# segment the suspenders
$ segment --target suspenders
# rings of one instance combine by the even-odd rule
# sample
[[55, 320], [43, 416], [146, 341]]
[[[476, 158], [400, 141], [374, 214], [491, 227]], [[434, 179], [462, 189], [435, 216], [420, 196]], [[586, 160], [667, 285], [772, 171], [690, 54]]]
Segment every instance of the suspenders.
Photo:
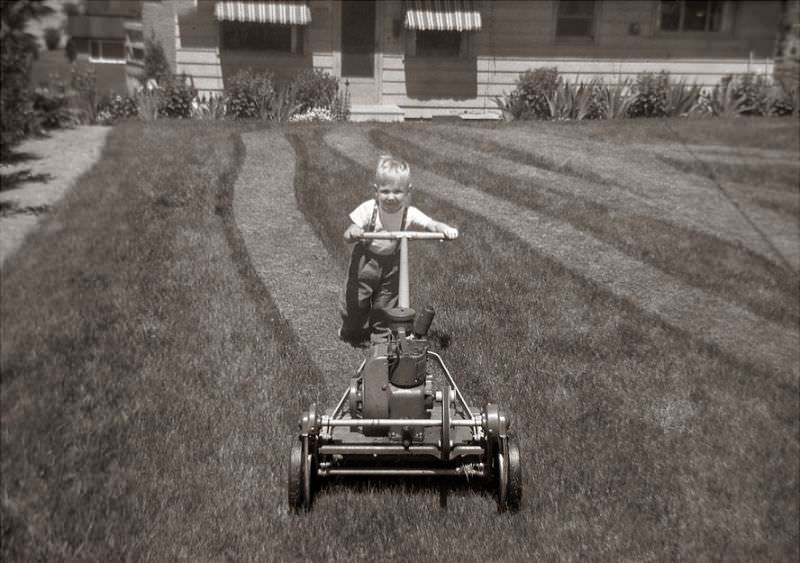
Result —
[[[366, 232], [374, 232], [375, 230], [378, 210], [379, 208], [379, 204], [377, 200], [375, 200], [375, 204], [373, 210]], [[408, 207], [404, 205], [400, 226], [400, 230], [405, 230], [407, 218]], [[396, 245], [395, 249], [395, 253], [399, 252], [399, 245]]]

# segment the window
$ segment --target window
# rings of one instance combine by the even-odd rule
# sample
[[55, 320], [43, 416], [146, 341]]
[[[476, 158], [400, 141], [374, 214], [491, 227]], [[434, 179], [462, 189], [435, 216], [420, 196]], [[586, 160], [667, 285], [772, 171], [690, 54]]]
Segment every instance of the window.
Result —
[[227, 21], [222, 21], [220, 25], [221, 43], [222, 48], [230, 50], [242, 50], [261, 51], [266, 50], [293, 53], [302, 52], [302, 27], [298, 26], [258, 23]]
[[142, 63], [145, 55], [143, 32], [139, 29], [126, 29], [126, 38], [125, 42], [126, 58], [127, 62]]
[[660, 5], [658, 29], [662, 31], [687, 32], [715, 32], [728, 31], [730, 26], [726, 1], [720, 0], [661, 0]]
[[462, 32], [456, 31], [417, 31], [416, 32], [416, 56], [448, 56], [455, 57], [459, 56], [462, 36]]
[[124, 41], [120, 40], [101, 40], [89, 39], [89, 56], [91, 61], [108, 62], [125, 62], [126, 57]]
[[594, 6], [595, 2], [592, 0], [563, 0], [558, 3], [558, 7], [556, 29], [556, 37], [564, 37], [593, 38], [594, 32]]

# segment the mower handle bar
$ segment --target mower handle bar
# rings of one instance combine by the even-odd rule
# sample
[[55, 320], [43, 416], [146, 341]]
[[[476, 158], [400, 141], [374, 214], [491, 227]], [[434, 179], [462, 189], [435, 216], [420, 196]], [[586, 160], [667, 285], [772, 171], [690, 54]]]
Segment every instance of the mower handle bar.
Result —
[[399, 240], [399, 247], [400, 247], [398, 283], [399, 288], [398, 295], [398, 306], [402, 308], [410, 308], [409, 293], [408, 239], [446, 240], [443, 233], [423, 231], [383, 231], [381, 232], [365, 232], [358, 238], [362, 240], [371, 240], [375, 239], [392, 240]]
[[379, 232], [365, 232], [357, 238], [363, 240], [373, 240], [377, 239], [386, 240], [393, 240], [408, 239], [412, 240], [416, 239], [437, 240], [446, 240], [444, 233], [421, 231], [381, 231]]

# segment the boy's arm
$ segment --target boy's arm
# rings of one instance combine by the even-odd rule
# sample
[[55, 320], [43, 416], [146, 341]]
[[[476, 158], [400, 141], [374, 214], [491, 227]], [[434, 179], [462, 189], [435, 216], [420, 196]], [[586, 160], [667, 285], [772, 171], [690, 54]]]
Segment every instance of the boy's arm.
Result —
[[343, 236], [346, 243], [350, 243], [354, 242], [364, 233], [364, 229], [354, 223], [352, 223], [345, 231]]
[[432, 221], [428, 226], [428, 231], [438, 232], [444, 234], [447, 239], [451, 240], [455, 239], [459, 236], [459, 232], [457, 228], [453, 227], [442, 222]]

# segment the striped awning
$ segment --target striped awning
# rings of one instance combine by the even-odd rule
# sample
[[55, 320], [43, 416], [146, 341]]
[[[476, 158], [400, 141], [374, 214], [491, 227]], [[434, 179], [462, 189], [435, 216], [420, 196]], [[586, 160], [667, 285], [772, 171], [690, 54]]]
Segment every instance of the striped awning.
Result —
[[473, 5], [472, 0], [405, 0], [405, 29], [425, 31], [431, 30], [446, 31], [476, 31], [481, 29], [481, 14]]
[[215, 2], [215, 15], [217, 20], [224, 21], [267, 23], [290, 25], [305, 25], [311, 22], [311, 15], [309, 5], [304, 1], [283, 0], [279, 1], [226, 0]]

